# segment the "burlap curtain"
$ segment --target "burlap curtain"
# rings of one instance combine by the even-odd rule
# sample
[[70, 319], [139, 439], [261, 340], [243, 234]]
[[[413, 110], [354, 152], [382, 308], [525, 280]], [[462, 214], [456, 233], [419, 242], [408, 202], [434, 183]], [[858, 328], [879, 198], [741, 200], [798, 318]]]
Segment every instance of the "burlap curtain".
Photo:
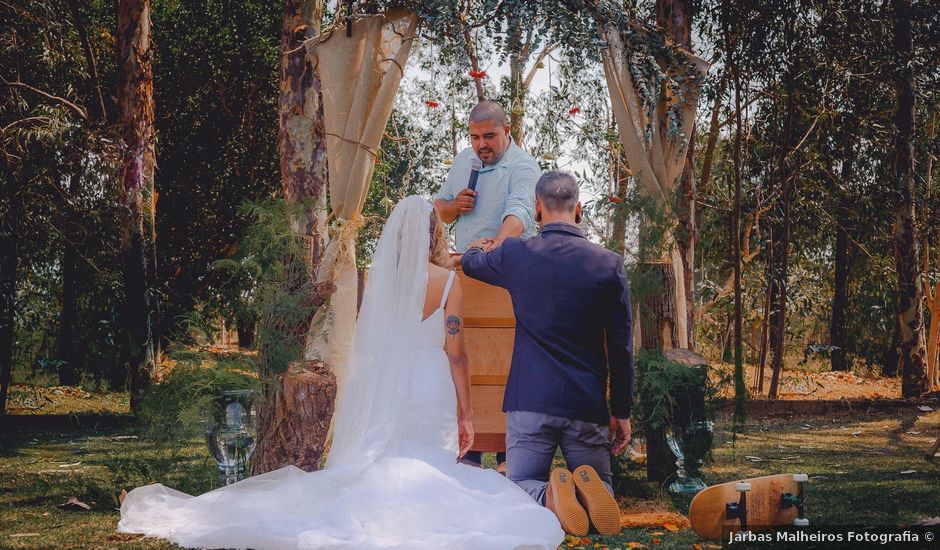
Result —
[[[602, 37], [609, 45], [602, 49], [602, 59], [613, 109], [626, 159], [641, 191], [663, 206], [672, 206], [675, 197], [677, 179], [681, 174], [694, 120], [700, 89], [696, 88], [685, 92], [685, 103], [680, 106], [682, 127], [686, 134], [684, 138], [672, 138], [665, 127], [668, 108], [678, 99], [666, 94], [659, 97], [651, 127], [651, 136], [648, 140], [645, 133], [650, 120], [635, 89], [630, 69], [630, 50], [625, 44], [616, 26], [612, 24], [602, 28]], [[663, 257], [649, 259], [648, 263], [672, 264], [677, 289], [683, 289], [685, 284], [681, 258], [671, 232], [667, 232], [667, 240]], [[687, 307], [684, 291], [675, 291], [679, 346], [687, 348]], [[708, 63], [690, 53], [684, 52], [689, 62], [704, 75], [708, 68]]]
[[329, 240], [317, 272], [318, 289], [334, 289], [314, 317], [307, 340], [306, 359], [323, 360], [341, 378], [353, 339], [356, 315], [357, 283], [355, 244], [357, 233], [362, 224], [360, 215], [368, 190], [379, 145], [390, 114], [418, 24], [417, 15], [406, 10], [392, 10], [383, 14], [358, 17], [352, 24], [352, 36], [347, 36], [345, 24], [308, 43], [308, 53], [320, 74], [329, 172], [330, 215]]

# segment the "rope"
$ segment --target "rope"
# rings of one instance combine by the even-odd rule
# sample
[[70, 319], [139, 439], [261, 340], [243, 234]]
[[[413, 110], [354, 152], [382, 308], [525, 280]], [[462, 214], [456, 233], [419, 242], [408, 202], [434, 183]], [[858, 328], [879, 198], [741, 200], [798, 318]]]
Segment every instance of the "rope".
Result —
[[332, 136], [337, 138], [345, 142], [362, 148], [366, 150], [374, 156], [377, 157], [378, 155], [377, 151], [371, 147], [360, 142], [352, 140], [334, 133], [328, 132], [324, 132], [325, 135]]

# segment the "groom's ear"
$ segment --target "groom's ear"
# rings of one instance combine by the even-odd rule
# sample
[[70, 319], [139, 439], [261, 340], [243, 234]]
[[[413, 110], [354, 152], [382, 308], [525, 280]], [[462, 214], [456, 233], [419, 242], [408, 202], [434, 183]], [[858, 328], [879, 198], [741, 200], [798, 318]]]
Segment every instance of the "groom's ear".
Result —
[[578, 202], [576, 206], [575, 217], [575, 222], [576, 224], [580, 224], [582, 220], [582, 206], [580, 202]]
[[542, 207], [541, 203], [538, 198], [537, 200], [536, 198], [535, 205], [535, 215], [534, 219], [537, 223], [541, 223], [542, 219], [542, 211], [541, 213]]

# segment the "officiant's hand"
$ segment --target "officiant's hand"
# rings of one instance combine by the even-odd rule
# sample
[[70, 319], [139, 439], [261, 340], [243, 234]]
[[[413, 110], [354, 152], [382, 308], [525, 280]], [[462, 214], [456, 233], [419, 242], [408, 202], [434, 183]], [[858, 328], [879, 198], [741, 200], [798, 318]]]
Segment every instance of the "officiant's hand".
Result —
[[624, 450], [631, 440], [632, 432], [631, 424], [629, 418], [625, 419], [621, 419], [611, 416], [610, 419], [610, 436], [612, 445], [611, 450], [612, 455], [618, 455]]
[[475, 205], [476, 191], [466, 188], [458, 192], [453, 202], [453, 205], [457, 215], [463, 215], [472, 211]]
[[474, 442], [474, 432], [472, 423], [469, 418], [463, 418], [458, 420], [458, 432], [459, 454], [459, 458], [463, 458], [466, 453], [470, 450]]

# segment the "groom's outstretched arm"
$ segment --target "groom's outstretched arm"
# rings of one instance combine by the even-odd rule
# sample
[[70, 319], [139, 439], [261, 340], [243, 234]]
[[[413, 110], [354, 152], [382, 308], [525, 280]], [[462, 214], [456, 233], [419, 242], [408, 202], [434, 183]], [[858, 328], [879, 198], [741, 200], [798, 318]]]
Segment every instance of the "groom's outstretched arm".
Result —
[[505, 246], [500, 246], [486, 252], [478, 248], [473, 248], [471, 242], [471, 247], [463, 255], [461, 259], [461, 266], [465, 274], [470, 277], [492, 285], [507, 288], [509, 282], [505, 272], [504, 257]]
[[611, 416], [622, 419], [628, 419], [633, 405], [634, 383], [632, 316], [629, 288], [622, 262], [618, 262], [614, 285], [614, 295], [611, 301], [611, 308], [605, 329], [607, 341], [608, 360], [610, 375], [610, 400]]

